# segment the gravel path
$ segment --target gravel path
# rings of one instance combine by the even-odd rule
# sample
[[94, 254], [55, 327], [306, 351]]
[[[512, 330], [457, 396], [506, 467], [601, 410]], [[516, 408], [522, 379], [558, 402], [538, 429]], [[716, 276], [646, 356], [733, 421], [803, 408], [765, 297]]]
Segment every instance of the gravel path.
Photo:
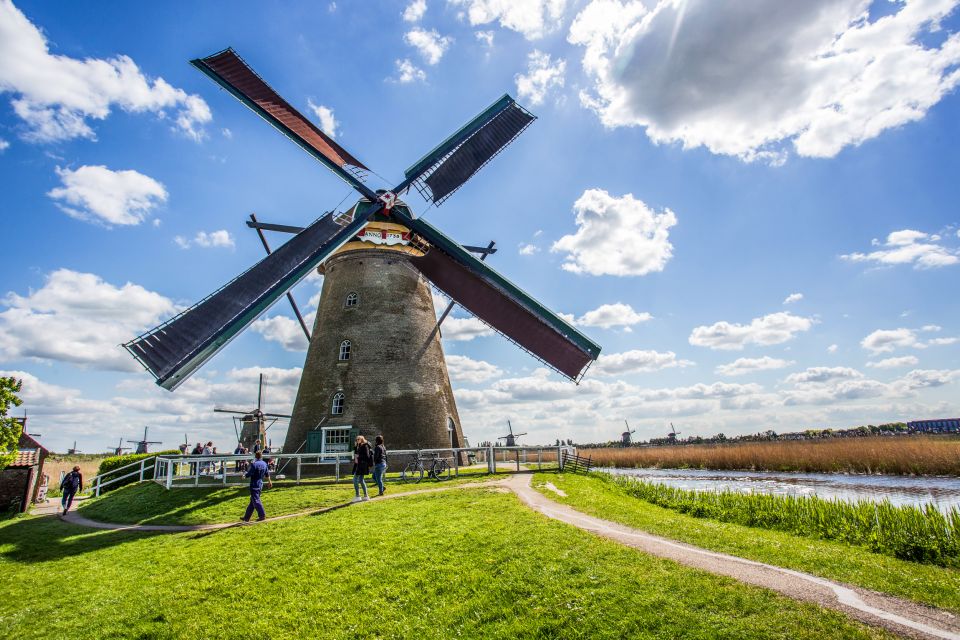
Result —
[[[59, 518], [69, 523], [90, 528], [128, 531], [179, 532], [212, 530], [260, 524], [322, 513], [348, 506], [361, 506], [382, 500], [464, 488], [483, 487], [499, 487], [515, 492], [524, 504], [548, 517], [591, 532], [647, 553], [712, 573], [733, 578], [741, 582], [770, 589], [786, 596], [836, 610], [867, 624], [878, 626], [905, 637], [960, 640], [960, 621], [951, 613], [859, 588], [834, 582], [814, 575], [711, 551], [657, 536], [623, 525], [589, 516], [550, 499], [532, 488], [530, 474], [519, 474], [500, 481], [438, 487], [408, 492], [390, 493], [367, 502], [348, 503], [268, 518], [262, 522], [195, 525], [151, 525], [102, 523], [88, 519], [73, 511]], [[55, 515], [57, 510], [42, 506], [33, 512]]]
[[728, 576], [745, 583], [767, 588], [795, 599], [812, 602], [826, 608], [834, 609], [867, 624], [882, 627], [897, 634], [914, 638], [960, 639], [960, 622], [953, 614], [859, 588], [838, 583], [813, 575], [711, 551], [649, 534], [640, 530], [590, 516], [553, 501], [531, 487], [531, 476], [517, 475], [509, 478], [505, 483], [529, 507], [547, 516], [656, 556], [716, 574]]

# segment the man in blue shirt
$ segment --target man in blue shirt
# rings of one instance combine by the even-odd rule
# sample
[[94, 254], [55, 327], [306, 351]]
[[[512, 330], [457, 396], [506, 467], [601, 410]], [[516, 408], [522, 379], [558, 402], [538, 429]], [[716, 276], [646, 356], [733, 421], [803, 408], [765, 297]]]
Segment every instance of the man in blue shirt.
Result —
[[243, 522], [248, 522], [255, 508], [258, 515], [258, 521], [265, 520], [265, 512], [260, 498], [263, 487], [263, 482], [265, 478], [269, 488], [272, 488], [272, 481], [269, 474], [269, 468], [262, 458], [262, 452], [258, 451], [255, 454], [255, 460], [246, 473], [245, 477], [250, 478], [250, 500], [243, 518]]

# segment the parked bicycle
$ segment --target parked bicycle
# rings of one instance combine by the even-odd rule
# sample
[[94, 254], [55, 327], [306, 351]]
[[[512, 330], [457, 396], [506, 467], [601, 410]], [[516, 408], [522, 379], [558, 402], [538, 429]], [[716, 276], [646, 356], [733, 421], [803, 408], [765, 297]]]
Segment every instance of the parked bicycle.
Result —
[[409, 483], [419, 483], [423, 478], [425, 471], [429, 478], [439, 481], [446, 480], [451, 477], [451, 471], [449, 462], [434, 452], [430, 458], [423, 457], [418, 453], [417, 458], [406, 465], [401, 473], [401, 481]]

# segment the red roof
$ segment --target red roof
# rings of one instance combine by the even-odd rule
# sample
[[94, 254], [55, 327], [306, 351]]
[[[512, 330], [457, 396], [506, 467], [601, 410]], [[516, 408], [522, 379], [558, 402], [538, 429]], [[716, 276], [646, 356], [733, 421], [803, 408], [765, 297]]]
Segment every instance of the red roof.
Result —
[[20, 449], [17, 453], [15, 459], [8, 467], [30, 467], [39, 463], [40, 459], [40, 449]]

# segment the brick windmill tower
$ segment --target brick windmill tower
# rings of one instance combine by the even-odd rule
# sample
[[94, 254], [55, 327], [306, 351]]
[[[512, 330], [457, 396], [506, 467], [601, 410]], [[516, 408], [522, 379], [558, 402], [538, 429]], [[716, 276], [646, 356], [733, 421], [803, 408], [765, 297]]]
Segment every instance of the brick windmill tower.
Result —
[[173, 390], [315, 268], [321, 267], [326, 277], [284, 451], [326, 452], [349, 449], [354, 433], [383, 434], [393, 448], [460, 446], [464, 441], [445, 363], [429, 283], [514, 343], [570, 379], [577, 382], [600, 352], [599, 346], [484, 263], [465, 248], [413, 213], [398, 197], [415, 186], [429, 202], [440, 205], [517, 136], [535, 119], [506, 94], [405, 171], [405, 179], [389, 191], [371, 189], [362, 179], [368, 169], [278, 95], [231, 48], [191, 63], [359, 192], [361, 199], [345, 213], [326, 214], [303, 229], [248, 222], [253, 228], [296, 232], [293, 238], [225, 286], [172, 319], [124, 345], [166, 390]]

